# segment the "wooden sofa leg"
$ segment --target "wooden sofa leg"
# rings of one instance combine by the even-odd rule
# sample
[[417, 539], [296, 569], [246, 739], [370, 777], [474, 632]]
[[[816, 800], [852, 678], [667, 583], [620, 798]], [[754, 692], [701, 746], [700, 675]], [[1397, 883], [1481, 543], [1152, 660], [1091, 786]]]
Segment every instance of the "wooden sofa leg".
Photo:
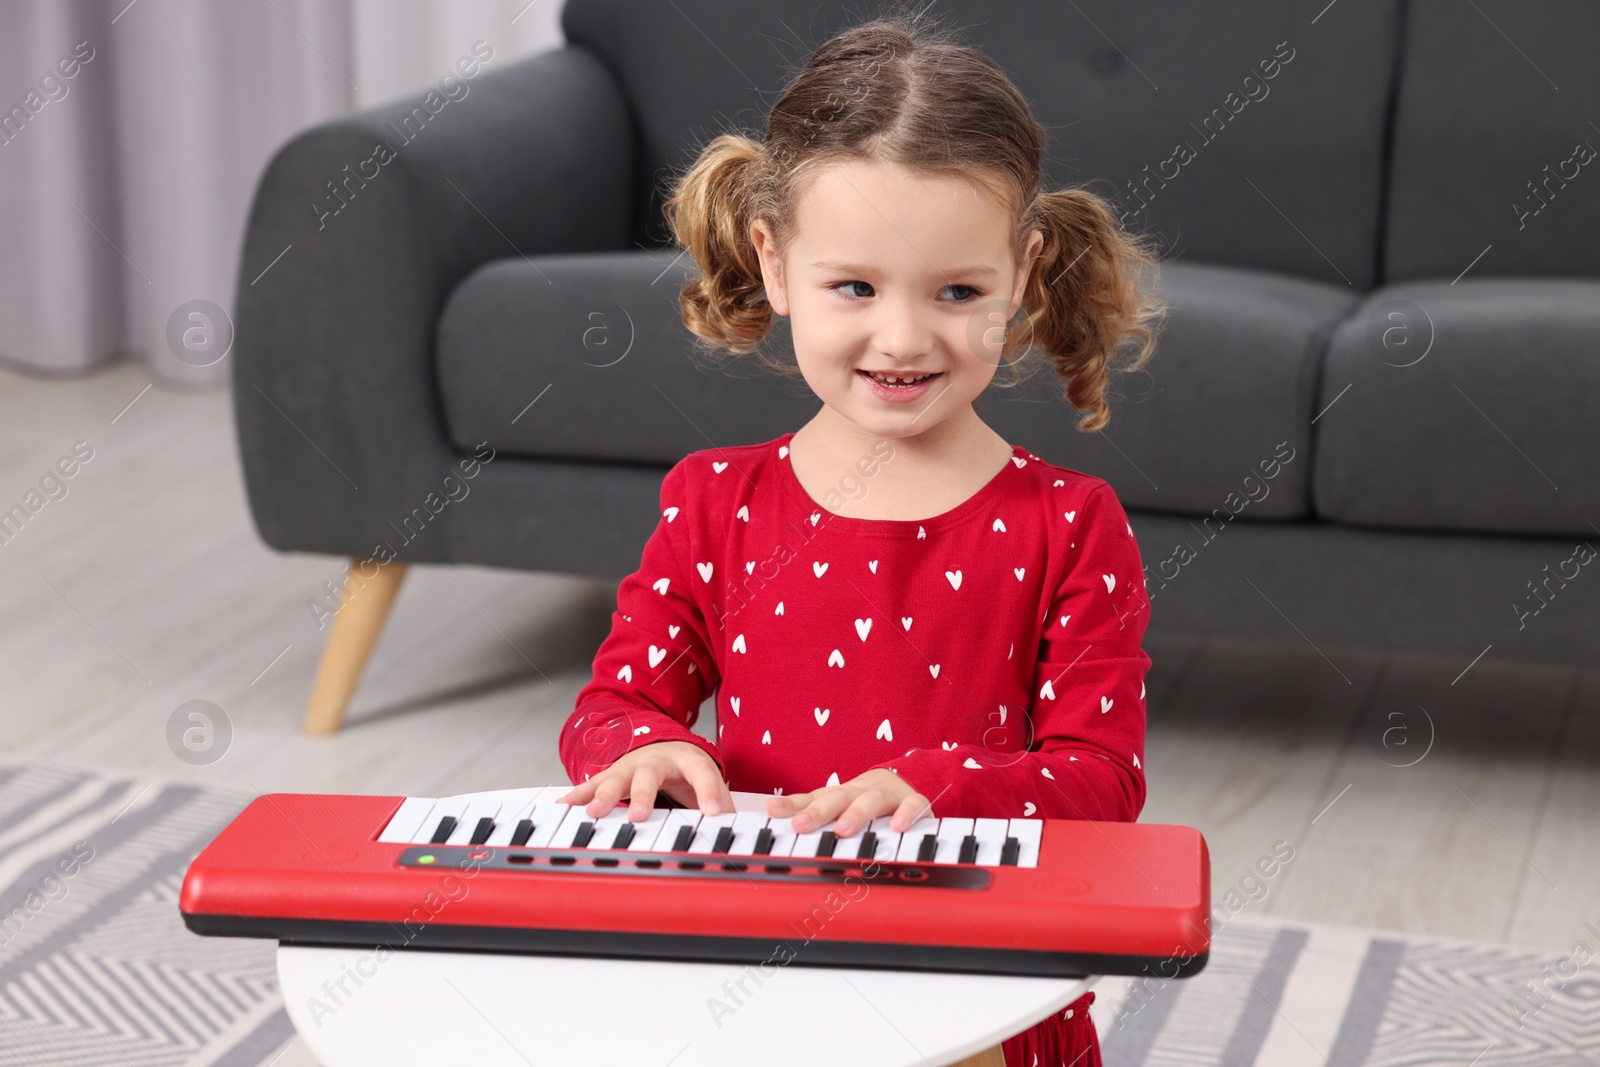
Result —
[[[364, 668], [381, 632], [407, 569], [407, 563], [352, 560], [345, 579], [346, 596], [333, 619], [305, 715], [303, 728], [306, 733], [319, 735], [335, 732], [341, 727], [348, 706], [359, 684]], [[378, 572], [372, 577], [365, 577], [375, 563]]]
[[1005, 1067], [1002, 1046], [997, 1045], [956, 1063], [953, 1067]]

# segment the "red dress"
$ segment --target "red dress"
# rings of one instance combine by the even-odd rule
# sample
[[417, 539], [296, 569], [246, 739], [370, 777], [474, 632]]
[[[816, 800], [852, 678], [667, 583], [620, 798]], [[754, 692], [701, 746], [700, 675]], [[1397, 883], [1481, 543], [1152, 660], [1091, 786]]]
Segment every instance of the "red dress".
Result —
[[[882, 441], [816, 503], [789, 468], [789, 433], [767, 443], [694, 452], [668, 471], [660, 492], [661, 518], [644, 548], [639, 570], [620, 582], [612, 628], [559, 739], [559, 754], [572, 781], [581, 782], [636, 746], [666, 740], [689, 741], [710, 753], [732, 790], [796, 793], [848, 780], [873, 767], [891, 768], [932, 801], [934, 816], [1135, 820], [1143, 805], [1144, 677], [1151, 661], [1141, 646], [1149, 608], [1138, 545], [1114, 490], [1101, 479], [1048, 463], [1018, 446], [1002, 471], [960, 506], [923, 520], [861, 519], [832, 513], [848, 495], [868, 491], [880, 465], [893, 462], [892, 442]], [[1004, 1043], [1007, 1067], [1090, 1067], [1100, 1062], [1087, 996]], [[713, 745], [687, 728], [715, 689], [719, 740]]]

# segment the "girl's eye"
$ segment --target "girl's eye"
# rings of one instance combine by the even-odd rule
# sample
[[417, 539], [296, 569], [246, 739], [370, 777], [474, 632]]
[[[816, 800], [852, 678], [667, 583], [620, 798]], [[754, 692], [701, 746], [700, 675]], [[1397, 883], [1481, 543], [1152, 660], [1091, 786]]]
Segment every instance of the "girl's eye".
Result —
[[[828, 287], [833, 291], [839, 292], [851, 299], [863, 299], [872, 295], [870, 284], [857, 280], [837, 283]], [[847, 288], [854, 286], [861, 286], [869, 291], [865, 293], [855, 292], [844, 292]]]
[[[828, 289], [840, 293], [849, 299], [864, 299], [873, 295], [871, 285], [863, 281], [853, 280], [830, 285]], [[977, 288], [971, 285], [958, 284], [945, 287], [946, 291], [953, 290], [958, 291], [950, 302], [958, 304], [967, 303], [981, 294]], [[865, 292], [852, 290], [857, 285], [866, 290]]]

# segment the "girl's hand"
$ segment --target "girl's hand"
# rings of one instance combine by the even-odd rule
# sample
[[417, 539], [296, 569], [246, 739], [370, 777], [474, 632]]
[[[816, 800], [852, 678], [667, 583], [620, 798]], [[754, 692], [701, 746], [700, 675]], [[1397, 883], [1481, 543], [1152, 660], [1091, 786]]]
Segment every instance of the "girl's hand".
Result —
[[714, 760], [701, 748], [689, 742], [663, 741], [644, 745], [625, 754], [606, 768], [558, 799], [561, 804], [586, 805], [586, 813], [593, 819], [611, 812], [624, 795], [630, 798], [627, 820], [637, 822], [649, 817], [658, 790], [687, 806], [698, 806], [704, 814], [711, 815], [734, 811], [731, 795]]
[[837, 818], [833, 831], [840, 838], [850, 837], [865, 829], [873, 818], [886, 814], [892, 814], [891, 830], [904, 833], [916, 819], [932, 816], [931, 802], [892, 771], [877, 767], [839, 785], [799, 794], [775, 796], [767, 800], [768, 815], [775, 817], [793, 816], [793, 826], [799, 832], [811, 832]]

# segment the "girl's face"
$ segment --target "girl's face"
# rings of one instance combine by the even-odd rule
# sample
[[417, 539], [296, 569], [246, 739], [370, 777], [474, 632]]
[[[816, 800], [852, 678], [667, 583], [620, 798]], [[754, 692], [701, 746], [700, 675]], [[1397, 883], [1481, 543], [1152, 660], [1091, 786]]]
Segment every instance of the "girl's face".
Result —
[[[871, 436], [909, 438], [966, 412], [995, 375], [1004, 329], [1020, 305], [1028, 274], [1044, 240], [1038, 230], [1030, 234], [1021, 265], [1012, 254], [1013, 219], [973, 180], [922, 175], [896, 164], [853, 162], [822, 167], [806, 185], [796, 206], [794, 234], [780, 254], [766, 220], [757, 220], [751, 228], [769, 301], [776, 313], [789, 317], [798, 366], [809, 386], [827, 406]], [[928, 376], [918, 384], [884, 384], [873, 376], [902, 378]]]

